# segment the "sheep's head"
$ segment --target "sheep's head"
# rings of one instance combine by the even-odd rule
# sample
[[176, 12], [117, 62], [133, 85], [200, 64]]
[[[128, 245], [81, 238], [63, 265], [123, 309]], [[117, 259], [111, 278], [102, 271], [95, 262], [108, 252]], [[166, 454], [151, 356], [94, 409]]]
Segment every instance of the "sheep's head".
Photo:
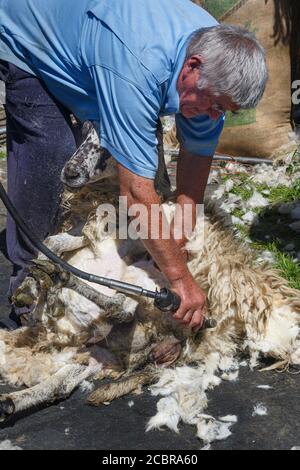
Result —
[[67, 188], [67, 189], [72, 191], [99, 180], [110, 179], [117, 176], [117, 167], [115, 162], [107, 150], [101, 147], [97, 133], [91, 124], [88, 124], [86, 131], [86, 138], [64, 167], [61, 174], [61, 180]]

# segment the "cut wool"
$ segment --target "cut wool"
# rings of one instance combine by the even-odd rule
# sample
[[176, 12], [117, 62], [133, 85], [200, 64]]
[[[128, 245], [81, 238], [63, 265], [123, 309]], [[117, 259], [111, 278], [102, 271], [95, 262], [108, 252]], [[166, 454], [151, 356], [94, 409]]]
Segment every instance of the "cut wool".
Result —
[[200, 451], [208, 451], [212, 450], [211, 444], [209, 444], [205, 445], [202, 449], [201, 447]]
[[255, 191], [251, 198], [247, 201], [247, 207], [251, 209], [257, 208], [261, 208], [267, 206], [269, 203], [269, 201], [265, 198], [262, 196], [262, 194], [256, 191]]
[[[207, 405], [207, 400], [206, 391], [220, 384], [221, 380], [215, 375], [215, 371], [218, 369], [219, 355], [213, 352], [207, 359], [207, 364], [197, 368], [186, 367], [178, 367], [174, 370], [167, 370], [163, 372], [158, 383], [151, 387], [152, 394], [157, 395], [165, 395], [157, 404], [157, 414], [149, 421], [147, 429], [148, 430], [165, 426], [177, 432], [180, 420], [185, 423], [195, 425], [197, 429], [197, 436], [206, 443], [210, 443], [216, 440], [221, 440], [225, 439], [231, 435], [230, 427], [237, 422], [237, 417], [228, 415], [216, 420], [213, 416], [202, 414]], [[236, 366], [236, 361], [224, 361], [223, 366]]]
[[237, 381], [237, 380], [239, 376], [239, 371], [234, 371], [236, 372], [227, 373], [223, 373], [221, 376], [222, 380], [229, 381], [233, 381], [231, 382]]
[[[186, 247], [189, 254], [188, 266], [197, 284], [207, 291], [208, 305], [207, 316], [216, 320], [218, 326], [211, 330], [203, 330], [195, 335], [155, 308], [150, 300], [127, 297], [107, 288], [76, 281], [76, 289], [55, 280], [50, 271], [51, 283], [44, 280], [48, 264], [41, 265], [41, 274], [26, 279], [18, 293], [20, 300], [27, 298], [34, 299], [36, 307], [32, 313], [32, 325], [19, 332], [0, 332], [0, 373], [8, 383], [32, 387], [9, 395], [18, 411], [29, 409], [37, 404], [53, 402], [68, 395], [86, 379], [110, 379], [98, 391], [97, 403], [110, 404], [112, 400], [153, 383], [150, 392], [158, 397], [157, 413], [148, 423], [147, 430], [166, 427], [178, 433], [180, 421], [195, 426], [199, 437], [207, 442], [227, 438], [231, 434], [230, 428], [236, 421], [233, 417], [216, 419], [202, 414], [208, 405], [207, 393], [222, 382], [220, 376], [237, 379], [239, 367], [238, 355], [248, 356], [252, 367], [264, 356], [280, 361], [300, 363], [299, 325], [300, 301], [299, 293], [289, 289], [287, 283], [276, 272], [257, 263], [252, 252], [242, 245], [219, 210], [219, 204], [209, 201], [204, 219], [205, 244], [198, 234]], [[79, 223], [75, 217], [74, 227], [85, 226], [76, 236], [59, 234], [46, 241], [75, 267], [99, 276], [108, 277], [138, 285], [150, 290], [160, 289], [167, 280], [145, 256], [145, 250], [140, 241], [124, 240], [105, 235], [106, 220], [98, 208], [101, 203], [116, 205], [117, 196], [110, 194], [101, 195], [90, 188], [85, 188], [81, 196], [77, 192], [69, 202], [70, 216], [82, 217]], [[166, 343], [172, 345], [171, 352], [181, 348], [172, 368], [149, 367], [154, 348]], [[228, 194], [229, 209], [247, 210], [245, 201], [235, 194]], [[172, 212], [174, 204], [168, 201], [166, 211]], [[124, 222], [127, 228], [127, 216]]]
[[93, 391], [95, 387], [94, 383], [87, 380], [84, 380], [80, 385], [79, 387], [81, 392], [84, 393], [89, 393]]
[[210, 173], [208, 181], [208, 184], [219, 184], [221, 181], [221, 174], [219, 169], [217, 170], [212, 170]]
[[165, 426], [176, 433], [179, 433], [178, 426], [180, 420], [180, 416], [176, 400], [172, 397], [165, 397], [160, 400], [157, 404], [157, 408], [158, 412], [154, 417], [152, 417], [146, 427], [146, 432], [155, 429], [160, 429]]
[[229, 180], [226, 181], [225, 186], [225, 192], [229, 192], [233, 189], [234, 185], [234, 181], [229, 179]]
[[23, 450], [22, 448], [13, 444], [12, 443], [10, 440], [5, 440], [1, 442], [0, 443], [0, 450]]
[[[202, 412], [207, 405], [207, 399], [205, 391], [214, 382], [219, 385], [220, 379], [214, 376], [204, 373], [203, 367], [197, 369], [186, 367], [179, 367], [173, 370], [169, 369], [162, 372], [161, 376], [157, 384], [153, 385], [151, 389], [153, 395], [161, 395], [165, 397], [158, 402], [157, 407], [158, 412], [156, 416], [150, 420], [149, 425], [152, 428], [156, 422], [162, 423], [162, 419], [166, 416], [165, 425], [169, 427], [169, 415], [176, 418], [176, 427], [181, 418], [185, 423], [196, 424], [197, 420], [197, 415]], [[174, 427], [173, 422], [175, 418], [170, 422], [173, 429]]]
[[253, 417], [258, 416], [266, 416], [268, 413], [267, 407], [262, 404], [263, 403], [258, 403], [258, 404], [254, 406], [254, 409], [252, 415]]
[[228, 416], [220, 417], [219, 420], [223, 422], [231, 423], [233, 424], [238, 422], [238, 419], [236, 415], [226, 415]]
[[242, 360], [244, 361], [241, 361], [239, 365], [241, 366], [239, 367], [247, 367], [248, 366], [248, 362], [246, 360]]
[[265, 390], [269, 390], [273, 389], [273, 387], [268, 385], [260, 385], [256, 387], [259, 389]]
[[235, 209], [239, 206], [242, 199], [240, 196], [233, 194], [229, 194], [228, 198], [221, 204], [220, 209], [221, 209], [228, 213], [232, 212]]
[[238, 360], [234, 358], [231, 356], [223, 356], [222, 358], [221, 356], [218, 364], [218, 368], [222, 371], [227, 372], [234, 372], [239, 370], [239, 365]]
[[273, 253], [269, 251], [265, 250], [266, 251], [261, 252], [258, 258], [257, 259], [258, 262], [266, 262], [270, 264], [274, 264], [276, 262], [276, 258], [274, 254], [275, 253]]
[[221, 186], [213, 192], [212, 197], [212, 198], [217, 200], [222, 198], [223, 197], [225, 192], [225, 187], [223, 186]]
[[245, 213], [246, 214], [242, 216], [243, 223], [244, 222], [248, 224], [252, 224], [254, 221], [256, 217], [256, 215], [253, 211], [249, 211]]
[[237, 225], [242, 223], [243, 222], [241, 218], [240, 220], [240, 218], [235, 216], [231, 216], [231, 221], [233, 225]]
[[224, 422], [217, 420], [211, 416], [207, 416], [203, 415], [203, 417], [200, 417], [197, 424], [197, 437], [204, 441], [204, 443], [210, 444], [212, 442], [227, 439], [231, 434], [230, 427], [235, 423], [231, 422]]

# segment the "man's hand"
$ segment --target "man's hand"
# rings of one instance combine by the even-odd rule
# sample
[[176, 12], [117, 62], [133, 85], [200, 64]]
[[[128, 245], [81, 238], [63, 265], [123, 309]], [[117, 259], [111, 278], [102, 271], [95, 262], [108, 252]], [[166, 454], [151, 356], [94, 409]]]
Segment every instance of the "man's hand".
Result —
[[171, 290], [175, 292], [181, 299], [181, 304], [179, 309], [172, 317], [177, 320], [183, 325], [191, 327], [196, 331], [200, 329], [205, 319], [206, 307], [206, 294], [197, 284], [193, 278], [189, 273], [187, 276], [175, 281], [171, 285]]

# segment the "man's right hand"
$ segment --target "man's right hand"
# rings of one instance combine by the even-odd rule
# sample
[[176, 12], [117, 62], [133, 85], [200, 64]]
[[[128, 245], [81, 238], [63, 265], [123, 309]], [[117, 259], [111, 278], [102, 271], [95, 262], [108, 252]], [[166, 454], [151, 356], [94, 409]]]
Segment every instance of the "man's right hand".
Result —
[[195, 332], [200, 329], [205, 319], [206, 307], [206, 294], [196, 283], [191, 274], [188, 274], [182, 278], [172, 282], [171, 286], [171, 290], [175, 292], [181, 299], [180, 308], [174, 313], [173, 318], [184, 325], [193, 328]]

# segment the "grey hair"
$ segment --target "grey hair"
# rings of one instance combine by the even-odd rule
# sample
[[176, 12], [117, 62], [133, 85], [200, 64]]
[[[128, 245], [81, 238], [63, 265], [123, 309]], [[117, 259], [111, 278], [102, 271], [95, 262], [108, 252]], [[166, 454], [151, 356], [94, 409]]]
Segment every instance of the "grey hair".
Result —
[[256, 39], [255, 35], [246, 29], [231, 25], [218, 25], [216, 26], [202, 29], [197, 31], [193, 36], [189, 44], [187, 51], [186, 59], [194, 55], [200, 55], [203, 59], [203, 64], [201, 68], [201, 77], [198, 85], [200, 89], [210, 87], [215, 95], [225, 95], [231, 98], [233, 102], [243, 109], [255, 108], [262, 97], [265, 90], [268, 75], [265, 50]]

